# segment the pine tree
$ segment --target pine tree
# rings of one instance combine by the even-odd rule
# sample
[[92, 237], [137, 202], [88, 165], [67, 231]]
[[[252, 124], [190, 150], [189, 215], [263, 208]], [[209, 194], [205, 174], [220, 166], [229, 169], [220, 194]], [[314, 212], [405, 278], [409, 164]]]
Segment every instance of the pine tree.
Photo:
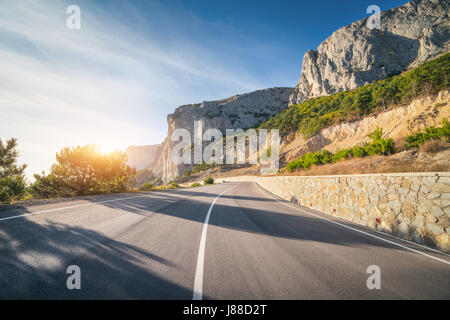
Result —
[[16, 149], [17, 145], [17, 139], [12, 138], [4, 144], [0, 138], [0, 202], [9, 202], [12, 200], [20, 199], [23, 195], [25, 191], [24, 170], [26, 169], [26, 165], [19, 166], [16, 164], [19, 155]]

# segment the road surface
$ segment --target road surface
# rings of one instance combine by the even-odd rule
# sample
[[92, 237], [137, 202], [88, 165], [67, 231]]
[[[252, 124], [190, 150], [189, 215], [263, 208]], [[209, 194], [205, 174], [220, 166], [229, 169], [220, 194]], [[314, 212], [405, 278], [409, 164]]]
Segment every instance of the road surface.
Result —
[[[9, 299], [450, 299], [450, 256], [415, 244], [394, 238], [363, 227], [280, 200], [251, 182], [219, 184], [197, 188], [135, 194], [125, 194], [93, 197], [89, 200], [80, 200], [34, 206], [0, 212], [0, 299]], [[69, 265], [79, 266], [81, 273], [81, 290], [68, 290], [66, 283], [68, 276], [66, 270]], [[367, 279], [372, 275], [367, 273], [367, 268], [374, 265], [380, 268], [381, 289], [368, 290]]]

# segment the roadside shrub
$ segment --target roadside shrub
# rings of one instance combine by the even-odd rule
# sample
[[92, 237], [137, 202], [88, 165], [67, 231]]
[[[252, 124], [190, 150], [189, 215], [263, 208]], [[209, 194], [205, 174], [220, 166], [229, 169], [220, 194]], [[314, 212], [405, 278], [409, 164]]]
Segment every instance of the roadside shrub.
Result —
[[327, 150], [319, 151], [312, 153], [309, 152], [295, 160], [289, 162], [286, 166], [286, 171], [292, 172], [298, 169], [304, 169], [306, 170], [313, 166], [336, 162], [354, 157], [356, 158], [374, 155], [386, 155], [395, 153], [395, 146], [394, 142], [391, 138], [386, 139], [382, 137], [382, 129], [378, 128], [368, 136], [373, 140], [369, 143], [367, 143], [363, 146], [355, 146], [352, 148], [339, 150], [334, 154], [333, 154]]
[[212, 177], [208, 177], [204, 180], [204, 184], [207, 185], [215, 184], [214, 183], [214, 179]]
[[411, 135], [406, 138], [404, 142], [404, 146], [406, 149], [417, 148], [428, 141], [441, 139], [444, 141], [448, 142], [450, 138], [450, 124], [447, 119], [442, 119], [442, 127], [433, 127], [435, 126], [426, 127], [424, 131], [419, 132], [414, 135]]
[[150, 191], [154, 190], [155, 186], [153, 183], [148, 182], [148, 183], [143, 184], [139, 189], [141, 191]]
[[359, 157], [363, 157], [367, 155], [366, 149], [363, 147], [358, 146], [354, 146], [350, 151], [349, 149], [349, 154], [350, 154], [354, 157], [358, 158]]
[[62, 149], [56, 156], [56, 163], [52, 166], [49, 174], [35, 175], [35, 182], [30, 189], [36, 198], [45, 198], [49, 196], [55, 196], [60, 197], [115, 193], [124, 192], [135, 186], [135, 180], [136, 170], [127, 165], [127, 157], [125, 153], [120, 151], [115, 151], [108, 153], [102, 153], [96, 145], [85, 145]]
[[17, 162], [19, 154], [17, 150], [17, 139], [13, 138], [6, 141], [4, 144], [0, 138], [0, 202], [8, 202], [19, 200], [24, 196], [26, 188], [24, 173], [26, 165], [17, 166]]
[[364, 148], [367, 156], [378, 155], [387, 155], [395, 153], [395, 146], [394, 141], [390, 138], [386, 139], [382, 138], [382, 128], [378, 128], [368, 136], [372, 139], [372, 142], [365, 145]]
[[194, 183], [189, 186], [192, 188], [199, 187], [202, 185], [199, 183]]
[[348, 159], [352, 157], [353, 156], [352, 151], [352, 149], [340, 149], [334, 154], [332, 158], [333, 162], [337, 162], [342, 160], [344, 159]]
[[25, 194], [26, 186], [23, 177], [17, 174], [16, 176], [0, 178], [0, 202], [9, 202], [21, 199]]
[[175, 181], [171, 181], [168, 186], [168, 189], [175, 189], [179, 187], [179, 186]]

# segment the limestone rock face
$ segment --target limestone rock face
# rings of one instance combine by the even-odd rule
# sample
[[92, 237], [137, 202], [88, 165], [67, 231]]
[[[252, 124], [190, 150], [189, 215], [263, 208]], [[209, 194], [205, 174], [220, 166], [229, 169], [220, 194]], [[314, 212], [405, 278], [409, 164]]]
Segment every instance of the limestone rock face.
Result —
[[189, 131], [193, 139], [194, 135], [194, 122], [199, 121], [203, 132], [210, 128], [219, 129], [225, 135], [225, 129], [244, 129], [257, 127], [262, 122], [266, 120], [287, 108], [292, 88], [271, 88], [234, 96], [223, 100], [213, 101], [206, 101], [199, 104], [184, 105], [177, 108], [173, 114], [168, 115], [167, 119], [168, 123], [168, 134], [166, 139], [162, 145], [162, 150], [160, 156], [153, 169], [155, 176], [161, 177], [165, 183], [181, 175], [183, 171], [192, 168], [192, 165], [178, 165], [173, 162], [171, 158], [172, 147], [178, 142], [171, 142], [172, 133], [177, 129], [185, 129]]
[[367, 26], [367, 18], [355, 22], [336, 31], [318, 46], [317, 51], [309, 50], [304, 56], [300, 79], [290, 98], [290, 104], [298, 104], [312, 97], [328, 95], [360, 87], [373, 81], [382, 79], [407, 69], [415, 67], [429, 59], [450, 50], [450, 23], [449, 16], [450, 2], [446, 0], [414, 0], [401, 6], [381, 13], [380, 29], [374, 29], [370, 30]]

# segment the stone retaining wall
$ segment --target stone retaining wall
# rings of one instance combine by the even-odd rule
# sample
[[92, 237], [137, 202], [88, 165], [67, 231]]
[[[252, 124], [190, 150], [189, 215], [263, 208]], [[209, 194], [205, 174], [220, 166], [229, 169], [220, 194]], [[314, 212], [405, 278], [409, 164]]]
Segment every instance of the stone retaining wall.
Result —
[[231, 178], [226, 180], [254, 181], [267, 190], [285, 199], [301, 205], [397, 236], [402, 238], [450, 252], [450, 173], [407, 173], [403, 174], [379, 174], [335, 176], [286, 176], [264, 177], [241, 177]]

